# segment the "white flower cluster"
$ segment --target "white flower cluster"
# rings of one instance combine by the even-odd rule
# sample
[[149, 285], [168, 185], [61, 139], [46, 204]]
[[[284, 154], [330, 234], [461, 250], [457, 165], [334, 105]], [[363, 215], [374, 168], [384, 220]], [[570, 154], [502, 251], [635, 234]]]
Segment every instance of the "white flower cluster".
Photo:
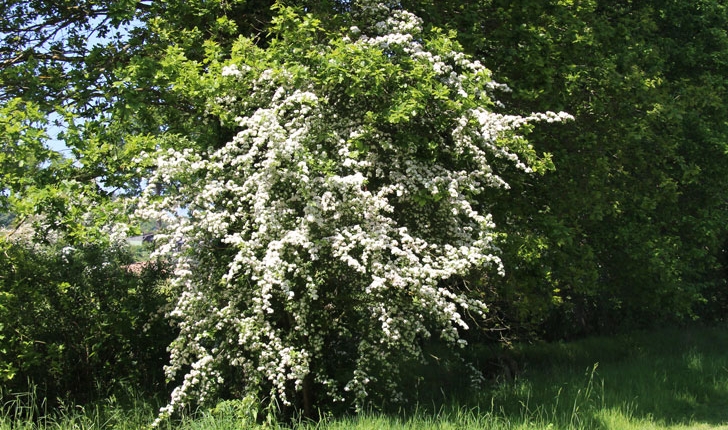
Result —
[[[484, 316], [488, 305], [453, 287], [459, 278], [489, 265], [503, 270], [494, 245], [494, 225], [478, 196], [484, 187], [508, 187], [491, 169], [490, 160], [500, 156], [529, 171], [516, 153], [498, 143], [500, 137], [536, 120], [559, 121], [569, 118], [566, 114], [535, 114], [526, 118], [494, 114], [482, 103], [451, 115], [450, 131], [438, 138], [437, 156], [418, 156], [421, 148], [398, 141], [401, 137], [386, 127], [363, 125], [362, 112], [350, 112], [328, 100], [340, 100], [316, 85], [316, 70], [306, 66], [311, 80], [287, 79], [305, 68], [291, 62], [255, 75], [250, 67], [231, 64], [223, 68], [223, 75], [237, 81], [251, 79], [243, 88], [254, 88], [251, 94], [222, 94], [261, 101], [260, 94], [273, 95], [250, 113], [237, 119], [240, 131], [227, 145], [208, 154], [171, 150], [159, 156], [158, 170], [140, 204], [139, 217], [163, 219], [168, 229], [158, 236], [158, 252], [176, 258], [175, 283], [180, 295], [172, 315], [181, 332], [171, 347], [170, 378], [183, 371], [185, 376], [162, 416], [193, 400], [202, 401], [223, 378], [220, 367], [235, 366], [245, 378], [245, 390], [289, 405], [308, 378], [335, 401], [351, 400], [361, 407], [373, 386], [394, 391], [398, 358], [419, 358], [421, 340], [434, 335], [455, 345], [465, 345], [458, 333], [468, 329], [468, 319]], [[451, 97], [467, 99], [467, 91], [478, 91], [482, 101], [497, 84], [491, 83], [483, 66], [459, 53], [429, 53], [419, 41], [422, 21], [413, 15], [382, 4], [360, 2], [363, 29], [349, 29], [360, 38], [352, 42], [381, 50], [396, 43], [407, 48], [395, 55], [405, 55], [428, 66], [451, 90]], [[332, 362], [349, 376], [331, 375]]]

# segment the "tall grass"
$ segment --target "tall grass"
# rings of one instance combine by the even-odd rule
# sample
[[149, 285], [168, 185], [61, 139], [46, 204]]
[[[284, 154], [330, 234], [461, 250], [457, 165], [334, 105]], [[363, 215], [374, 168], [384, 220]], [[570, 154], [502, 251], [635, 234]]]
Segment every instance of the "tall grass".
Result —
[[[255, 423], [250, 417], [250, 405], [234, 401], [222, 402], [214, 408], [186, 416], [165, 424], [164, 428], [187, 430], [222, 430], [272, 428], [299, 428], [305, 430], [382, 429], [386, 430], [421, 429], [565, 430], [588, 429], [608, 430], [667, 429], [675, 430], [696, 429], [728, 430], [728, 328], [693, 328], [644, 332], [612, 337], [596, 337], [576, 342], [517, 346], [512, 357], [520, 363], [521, 372], [511, 378], [498, 378], [478, 392], [470, 392], [465, 399], [452, 395], [443, 402], [417, 405], [394, 414], [370, 413], [346, 417], [327, 417], [318, 422], [278, 423]], [[152, 422], [158, 405], [130, 391], [119, 398], [111, 397], [92, 406], [81, 407], [68, 405], [49, 411], [29, 393], [2, 393], [3, 413], [0, 417], [0, 430], [73, 429], [140, 429]], [[441, 381], [445, 386], [452, 381]], [[436, 394], [441, 401], [443, 393]]]
[[516, 352], [526, 367], [526, 371], [513, 382], [497, 386], [488, 394], [501, 409], [503, 417], [521, 417], [521, 424], [530, 421], [539, 424], [532, 428], [548, 427], [570, 429], [588, 428], [601, 429], [657, 428], [728, 428], [728, 330], [724, 328], [665, 329], [658, 332], [642, 332], [613, 337], [597, 337], [566, 344], [550, 344], [522, 347]]
[[157, 409], [154, 402], [137, 394], [134, 390], [128, 388], [120, 392], [119, 396], [113, 395], [103, 401], [87, 406], [68, 404], [61, 401], [55, 402], [56, 406], [51, 410], [46, 406], [48, 402], [44, 399], [38, 399], [34, 388], [24, 393], [0, 392], [0, 398], [2, 402], [0, 410], [0, 430], [38, 430], [42, 429], [73, 430], [111, 429], [124, 430], [138, 430], [147, 426], [154, 418]]

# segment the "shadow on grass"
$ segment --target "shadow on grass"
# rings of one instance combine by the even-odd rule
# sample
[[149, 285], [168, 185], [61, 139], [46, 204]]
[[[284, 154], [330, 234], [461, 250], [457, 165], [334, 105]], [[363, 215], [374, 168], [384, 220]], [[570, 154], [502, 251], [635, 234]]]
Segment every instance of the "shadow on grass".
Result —
[[433, 365], [417, 369], [415, 373], [426, 376], [409, 385], [417, 392], [418, 414], [462, 415], [462, 411], [473, 411], [501, 423], [510, 423], [502, 428], [547, 428], [549, 424], [557, 428], [660, 428], [665, 426], [686, 427], [702, 425], [711, 427], [728, 424], [728, 328], [701, 328], [697, 327], [634, 333], [610, 337], [596, 337], [574, 342], [518, 346], [507, 354], [495, 347], [474, 346], [475, 364], [489, 376], [484, 389], [476, 390], [471, 387], [470, 378], [456, 360], [435, 359]]
[[514, 352], [517, 360], [524, 364], [524, 371], [515, 381], [493, 386], [489, 393], [483, 393], [480, 401], [491, 399], [495, 403], [502, 404], [505, 415], [521, 417], [533, 411], [560, 424], [574, 425], [576, 420], [590, 418], [595, 425], [606, 411], [621, 411], [627, 418], [671, 425], [707, 424], [712, 426], [728, 423], [728, 328], [687, 328], [635, 333], [613, 337], [593, 338], [571, 343], [547, 344], [523, 347]]

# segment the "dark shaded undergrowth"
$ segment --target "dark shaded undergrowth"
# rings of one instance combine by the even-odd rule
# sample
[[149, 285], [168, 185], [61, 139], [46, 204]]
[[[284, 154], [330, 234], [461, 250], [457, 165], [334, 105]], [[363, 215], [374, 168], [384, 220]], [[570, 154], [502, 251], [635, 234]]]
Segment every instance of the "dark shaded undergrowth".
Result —
[[[256, 412], [255, 406], [241, 401], [220, 402], [216, 407], [195, 412], [163, 424], [161, 428], [204, 429], [276, 428], [358, 429], [467, 428], [510, 429], [711, 429], [728, 428], [728, 327], [692, 327], [639, 332], [607, 337], [593, 337], [573, 342], [517, 345], [506, 355], [499, 350], [475, 346], [476, 364], [490, 370], [489, 378], [476, 390], [468, 379], [455, 365], [425, 369], [412, 390], [418, 390], [419, 402], [390, 412], [373, 412], [352, 416], [324, 416], [318, 423], [299, 419], [288, 422], [271, 421]], [[49, 410], [35, 407], [31, 393], [3, 393], [3, 404], [15, 402], [14, 414], [0, 418], [0, 428], [41, 429], [125, 429], [140, 428], [150, 424], [160, 403], [135, 394], [133, 389], [86, 407], [65, 405]]]

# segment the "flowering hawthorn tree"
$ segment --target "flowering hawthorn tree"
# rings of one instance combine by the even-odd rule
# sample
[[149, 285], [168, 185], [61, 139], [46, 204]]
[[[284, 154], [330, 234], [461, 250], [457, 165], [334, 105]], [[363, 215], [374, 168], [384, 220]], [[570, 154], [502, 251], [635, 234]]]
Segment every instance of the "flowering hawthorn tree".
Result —
[[162, 417], [192, 402], [209, 401], [221, 386], [238, 394], [306, 408], [323, 401], [351, 402], [360, 408], [371, 394], [381, 393], [396, 399], [398, 366], [407, 360], [421, 358], [421, 342], [434, 336], [455, 346], [466, 344], [459, 336], [470, 320], [485, 316], [488, 305], [456, 280], [488, 266], [503, 270], [493, 242], [495, 234], [484, 189], [507, 186], [497, 169], [513, 165], [525, 174], [542, 167], [544, 161], [518, 133], [532, 121], [562, 121], [568, 114], [543, 113], [525, 117], [498, 114], [492, 92], [507, 88], [493, 82], [487, 69], [463, 54], [453, 39], [437, 31], [424, 32], [419, 18], [388, 4], [360, 0], [344, 18], [346, 30], [330, 33], [313, 16], [301, 16], [291, 9], [278, 7], [272, 39], [265, 49], [242, 37], [226, 63], [210, 62], [207, 75], [215, 91], [207, 110], [239, 130], [228, 144], [205, 152], [168, 150], [158, 156], [158, 169], [140, 203], [139, 217], [165, 219], [166, 231], [159, 235], [158, 253], [176, 260], [174, 282], [180, 294], [171, 315], [178, 323], [179, 335], [172, 345], [168, 377], [179, 382]]

